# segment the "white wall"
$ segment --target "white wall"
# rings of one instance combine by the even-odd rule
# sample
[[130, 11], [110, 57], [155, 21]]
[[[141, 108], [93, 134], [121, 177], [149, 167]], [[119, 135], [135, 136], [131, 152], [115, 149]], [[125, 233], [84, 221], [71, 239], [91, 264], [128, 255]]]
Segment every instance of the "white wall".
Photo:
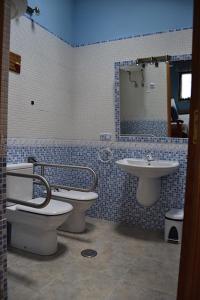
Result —
[[[160, 120], [167, 121], [167, 77], [166, 66], [165, 62], [161, 62], [163, 63], [159, 63], [159, 67], [155, 67], [154, 65], [147, 64], [143, 71], [144, 77], [144, 86], [141, 85], [142, 79], [141, 71], [131, 72], [131, 80], [135, 80], [139, 86], [135, 87], [134, 83], [130, 82], [128, 72], [120, 69], [120, 109], [121, 121], [153, 120], [157, 121]], [[150, 84], [155, 84], [155, 88], [151, 88]]]
[[168, 54], [171, 55], [177, 55], [191, 53], [192, 37], [192, 30], [184, 30], [175, 32], [159, 34], [118, 41], [108, 43], [92, 45], [75, 49], [74, 63], [76, 68], [75, 71], [75, 77], [76, 87], [73, 91], [73, 104], [75, 119], [79, 120], [74, 125], [74, 138], [97, 139], [100, 132], [106, 131], [110, 131], [114, 137], [115, 132], [114, 119], [114, 62], [119, 61], [130, 60], [143, 57], [156, 56]]
[[[115, 130], [114, 123], [114, 62], [134, 59], [141, 57], [162, 55], [167, 53], [172, 55], [191, 53], [192, 30], [187, 30], [155, 35], [87, 46], [78, 48], [72, 48], [37, 25], [33, 29], [30, 20], [23, 17], [18, 22], [12, 21], [11, 32], [11, 50], [22, 55], [22, 70], [20, 76], [10, 72], [8, 123], [8, 137], [15, 137], [82, 139], [99, 139], [99, 132], [109, 131], [114, 135]], [[31, 107], [30, 100], [35, 100], [35, 105]]]
[[[30, 20], [22, 16], [19, 21], [12, 21], [11, 28], [11, 41], [10, 50], [21, 55], [22, 61], [21, 74], [9, 73], [8, 136], [11, 137], [48, 138], [71, 138], [73, 132], [71, 108], [72, 104], [72, 87], [71, 78], [72, 69], [73, 49], [65, 43], [37, 25], [32, 25]], [[31, 100], [35, 101], [35, 106], [30, 105]]]

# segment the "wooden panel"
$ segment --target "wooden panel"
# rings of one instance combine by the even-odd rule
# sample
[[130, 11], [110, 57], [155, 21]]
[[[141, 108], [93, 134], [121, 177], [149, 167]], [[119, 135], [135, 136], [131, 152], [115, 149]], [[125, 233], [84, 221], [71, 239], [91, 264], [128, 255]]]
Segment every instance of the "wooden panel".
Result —
[[192, 66], [192, 72], [193, 76], [192, 81], [192, 94], [190, 114], [189, 145], [187, 181], [186, 188], [185, 215], [183, 229], [183, 237], [181, 253], [178, 293], [177, 300], [200, 300], [200, 112], [200, 78], [199, 74], [200, 66], [200, 0], [195, 0], [194, 11], [193, 49]]
[[12, 52], [10, 52], [10, 57], [9, 55], [10, 60], [9, 65], [9, 70], [19, 74], [21, 70], [21, 56]]
[[0, 3], [0, 167], [1, 173], [0, 204], [1, 207], [0, 212], [0, 222], [1, 226], [0, 235], [1, 242], [0, 243], [0, 268], [1, 272], [0, 281], [0, 299], [7, 299], [7, 292], [6, 268], [7, 242], [5, 238], [4, 231], [1, 229], [5, 228], [5, 234], [6, 232], [6, 216], [3, 208], [6, 204], [6, 197], [4, 185], [4, 182], [6, 182], [5, 173], [5, 168], [3, 167], [3, 163], [6, 157], [6, 148], [7, 122], [7, 112], [8, 90], [9, 54], [9, 41], [10, 37], [9, 35], [10, 29], [9, 6], [10, 6], [9, 1], [5, 0], [1, 0]]
[[171, 100], [172, 96], [171, 79], [170, 66], [169, 62], [166, 62], [167, 81], [167, 111], [168, 127], [168, 137], [171, 137]]

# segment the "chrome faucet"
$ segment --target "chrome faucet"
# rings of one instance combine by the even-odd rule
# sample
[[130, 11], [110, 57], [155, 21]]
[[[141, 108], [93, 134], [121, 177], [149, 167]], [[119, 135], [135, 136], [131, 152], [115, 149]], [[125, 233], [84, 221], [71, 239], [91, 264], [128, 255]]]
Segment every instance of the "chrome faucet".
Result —
[[148, 165], [151, 165], [151, 161], [154, 161], [154, 159], [151, 154], [147, 154], [146, 157], [146, 158]]

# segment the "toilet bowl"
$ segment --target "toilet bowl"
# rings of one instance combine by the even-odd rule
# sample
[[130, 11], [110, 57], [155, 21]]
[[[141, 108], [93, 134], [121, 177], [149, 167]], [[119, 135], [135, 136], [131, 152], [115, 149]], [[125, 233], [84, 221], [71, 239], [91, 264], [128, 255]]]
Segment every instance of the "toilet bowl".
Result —
[[83, 192], [71, 190], [70, 191], [66, 190], [59, 189], [58, 191], [52, 191], [52, 199], [60, 200], [61, 201], [66, 203], [70, 203], [73, 207], [74, 208], [68, 219], [58, 228], [59, 230], [71, 232], [76, 233], [80, 233], [85, 231], [86, 225], [85, 218], [85, 214], [86, 210], [88, 210], [98, 197], [98, 194], [93, 192]]
[[[7, 206], [7, 219], [11, 226], [11, 238], [10, 242], [11, 246], [30, 252], [42, 255], [51, 255], [57, 251], [57, 229], [69, 216], [73, 209], [71, 204], [54, 200], [50, 200], [49, 204], [45, 207], [40, 209], [29, 207], [22, 205], [13, 205]], [[8, 199], [11, 198], [39, 204], [44, 202], [44, 198], [40, 198], [32, 199], [33, 188], [33, 184], [31, 179], [7, 176], [7, 195]], [[33, 174], [33, 165], [29, 163], [23, 164], [13, 164], [7, 166], [7, 171], [26, 174]]]

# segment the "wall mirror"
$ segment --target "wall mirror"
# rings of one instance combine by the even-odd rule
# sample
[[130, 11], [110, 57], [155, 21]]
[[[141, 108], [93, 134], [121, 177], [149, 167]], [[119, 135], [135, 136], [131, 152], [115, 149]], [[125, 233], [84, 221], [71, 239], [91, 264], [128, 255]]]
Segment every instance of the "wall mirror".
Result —
[[187, 140], [189, 131], [189, 115], [191, 92], [191, 81], [192, 77], [191, 68], [191, 55], [185, 55], [181, 56], [166, 56], [143, 58], [132, 61], [120, 62], [115, 65], [116, 72], [115, 76], [116, 84], [115, 86], [116, 122], [117, 135], [118, 139], [125, 138], [131, 140], [138, 137], [143, 138], [182, 138]]

